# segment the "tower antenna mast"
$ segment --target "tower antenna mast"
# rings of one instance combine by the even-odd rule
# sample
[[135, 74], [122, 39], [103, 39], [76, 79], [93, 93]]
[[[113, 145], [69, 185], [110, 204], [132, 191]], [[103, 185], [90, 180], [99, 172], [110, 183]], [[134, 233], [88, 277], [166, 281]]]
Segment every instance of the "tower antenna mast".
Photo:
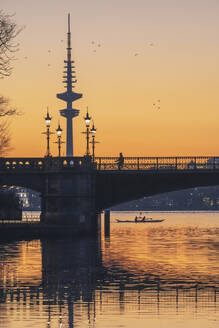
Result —
[[64, 78], [63, 82], [65, 85], [66, 91], [62, 93], [57, 93], [56, 97], [66, 102], [66, 107], [67, 108], [60, 110], [60, 115], [66, 118], [66, 125], [67, 129], [66, 136], [66, 156], [74, 156], [73, 147], [73, 118], [79, 116], [79, 110], [72, 108], [72, 103], [82, 97], [82, 94], [73, 91], [74, 86], [77, 82], [75, 74], [75, 70], [74, 61], [72, 61], [71, 56], [72, 49], [71, 46], [71, 41], [70, 18], [70, 14], [68, 14], [68, 21], [67, 44], [67, 60], [64, 60], [64, 74], [63, 78]]

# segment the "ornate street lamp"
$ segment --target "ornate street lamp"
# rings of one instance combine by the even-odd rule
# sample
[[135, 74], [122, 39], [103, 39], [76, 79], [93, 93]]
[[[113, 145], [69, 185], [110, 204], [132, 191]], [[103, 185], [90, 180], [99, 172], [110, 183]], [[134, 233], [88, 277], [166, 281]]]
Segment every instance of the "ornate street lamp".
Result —
[[62, 131], [62, 128], [60, 127], [60, 123], [58, 123], [58, 128], [56, 129], [57, 135], [57, 139], [58, 139], [55, 143], [59, 144], [58, 145], [58, 156], [61, 157], [61, 144], [64, 143], [61, 139], [63, 129]]
[[92, 135], [92, 142], [91, 140], [92, 148], [92, 157], [94, 163], [95, 157], [95, 143], [99, 143], [96, 141], [95, 142], [96, 128], [94, 126], [94, 122], [90, 131]]
[[47, 109], [47, 116], [45, 117], [46, 125], [49, 129], [50, 127], [50, 125], [52, 117], [49, 116], [48, 107]]
[[50, 125], [52, 117], [50, 117], [49, 112], [47, 107], [47, 116], [45, 117], [46, 125], [47, 129], [46, 132], [42, 132], [42, 134], [45, 134], [47, 138], [47, 151], [46, 156], [51, 156], [50, 151], [50, 135], [55, 133], [51, 132], [50, 131]]
[[86, 133], [85, 131], [86, 135], [86, 154], [88, 157], [90, 153], [89, 150], [89, 141], [90, 129], [89, 129], [91, 118], [88, 113], [88, 106], [87, 108], [87, 112], [85, 117], [84, 118], [86, 125]]

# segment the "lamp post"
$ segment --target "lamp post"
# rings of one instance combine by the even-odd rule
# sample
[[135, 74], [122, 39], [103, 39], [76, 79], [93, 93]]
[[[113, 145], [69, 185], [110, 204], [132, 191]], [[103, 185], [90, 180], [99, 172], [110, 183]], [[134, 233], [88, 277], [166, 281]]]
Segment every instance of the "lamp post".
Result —
[[47, 130], [41, 134], [45, 134], [47, 138], [47, 149], [46, 156], [51, 156], [50, 151], [50, 135], [55, 133], [51, 132], [50, 131], [50, 125], [52, 117], [50, 117], [49, 112], [47, 107], [47, 116], [45, 118]]
[[86, 133], [85, 131], [86, 135], [86, 154], [88, 157], [90, 153], [89, 150], [89, 139], [90, 131], [89, 129], [91, 118], [88, 113], [88, 109], [87, 107], [87, 112], [85, 117], [84, 118], [86, 125]]
[[94, 163], [95, 157], [95, 145], [96, 141], [95, 140], [96, 128], [94, 126], [94, 122], [90, 131], [92, 135], [92, 142], [91, 140], [92, 146], [92, 157]]
[[61, 144], [65, 142], [61, 141], [61, 139], [62, 131], [63, 131], [61, 127], [60, 128], [60, 123], [58, 123], [58, 128], [56, 129], [57, 135], [57, 139], [58, 139], [55, 143], [59, 144], [58, 145], [58, 157], [61, 157]]

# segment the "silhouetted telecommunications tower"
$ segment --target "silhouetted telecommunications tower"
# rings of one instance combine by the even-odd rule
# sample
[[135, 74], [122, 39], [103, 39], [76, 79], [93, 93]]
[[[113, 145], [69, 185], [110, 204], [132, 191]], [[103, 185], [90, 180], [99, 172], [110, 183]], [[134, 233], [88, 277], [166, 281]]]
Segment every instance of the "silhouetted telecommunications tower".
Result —
[[71, 60], [71, 43], [70, 20], [70, 14], [68, 14], [68, 22], [67, 45], [67, 60], [64, 61], [65, 65], [64, 76], [63, 76], [66, 89], [68, 89], [63, 93], [59, 93], [55, 96], [60, 99], [66, 102], [66, 108], [61, 110], [60, 111], [61, 116], [65, 117], [67, 121], [66, 144], [66, 156], [73, 156], [73, 124], [72, 119], [79, 115], [79, 110], [72, 108], [72, 102], [73, 102], [82, 97], [82, 94], [76, 93], [72, 91], [76, 82], [77, 82], [74, 69], [75, 69], [74, 65], [74, 61]]

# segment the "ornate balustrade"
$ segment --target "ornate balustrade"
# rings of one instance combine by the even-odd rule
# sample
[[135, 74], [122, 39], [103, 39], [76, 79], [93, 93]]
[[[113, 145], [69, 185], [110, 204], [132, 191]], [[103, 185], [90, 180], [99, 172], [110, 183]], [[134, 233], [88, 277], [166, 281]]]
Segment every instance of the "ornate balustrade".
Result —
[[[60, 157], [26, 158], [0, 158], [0, 170], [19, 170], [23, 169], [27, 170], [29, 169], [39, 171], [49, 169], [64, 169], [91, 168], [99, 170], [119, 170], [118, 157], [96, 157], [93, 164], [90, 156], [86, 156], [82, 157]], [[193, 170], [219, 170], [219, 157], [202, 156], [204, 157], [124, 157], [124, 162], [119, 169], [124, 170]]]
[[[219, 170], [219, 157], [212, 157], [206, 156], [208, 157], [124, 157], [124, 163], [121, 167], [121, 170]], [[119, 168], [118, 161], [118, 157], [96, 157], [95, 160], [97, 170], [118, 170]]]
[[93, 164], [90, 157], [44, 157], [42, 158], [0, 158], [0, 171], [3, 170], [24, 170], [22, 169], [29, 170], [34, 170], [38, 171], [48, 169], [67, 169], [88, 168], [93, 167]]

